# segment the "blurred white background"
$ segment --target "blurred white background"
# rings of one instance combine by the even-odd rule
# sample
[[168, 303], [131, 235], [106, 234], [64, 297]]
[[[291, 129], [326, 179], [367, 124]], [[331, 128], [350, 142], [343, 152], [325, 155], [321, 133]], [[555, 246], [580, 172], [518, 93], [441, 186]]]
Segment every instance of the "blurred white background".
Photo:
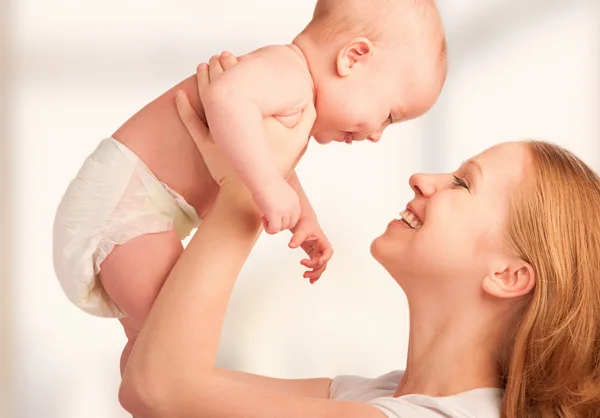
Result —
[[[380, 144], [311, 146], [298, 171], [337, 253], [319, 284], [310, 287], [301, 277], [300, 254], [287, 250], [288, 235], [261, 238], [236, 287], [224, 329], [219, 363], [226, 366], [285, 378], [346, 373], [374, 375], [404, 366], [407, 337], [407, 315], [404, 295], [369, 254], [370, 242], [412, 197], [406, 181], [412, 172], [454, 170], [462, 160], [500, 141], [534, 138], [557, 141], [600, 170], [600, 0], [439, 0], [448, 36], [450, 71], [445, 89], [435, 108], [423, 118], [387, 130]], [[119, 358], [125, 339], [118, 322], [90, 317], [69, 304], [53, 275], [51, 228], [55, 210], [65, 188], [89, 152], [138, 109], [193, 72], [197, 64], [225, 48], [240, 54], [265, 44], [289, 42], [309, 20], [315, 2], [303, 0], [221, 1], [110, 0], [87, 2], [71, 0], [0, 2], [0, 185], [3, 191], [1, 204], [0, 315], [2, 346], [0, 376], [0, 418], [88, 418], [127, 417], [117, 404]]]

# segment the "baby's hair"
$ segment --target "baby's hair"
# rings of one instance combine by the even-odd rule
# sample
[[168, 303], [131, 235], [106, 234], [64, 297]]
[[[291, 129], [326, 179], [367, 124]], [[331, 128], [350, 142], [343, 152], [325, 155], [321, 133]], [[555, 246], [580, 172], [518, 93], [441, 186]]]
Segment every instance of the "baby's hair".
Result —
[[445, 69], [447, 60], [446, 40], [443, 27], [436, 4], [434, 0], [318, 0], [311, 21], [303, 32], [310, 35], [318, 41], [329, 43], [348, 36], [362, 36], [370, 39], [373, 43], [394, 46], [415, 40], [434, 43], [438, 53], [439, 62]]
[[311, 29], [317, 30], [323, 35], [334, 38], [338, 35], [348, 32], [367, 36], [373, 41], [394, 40], [398, 39], [398, 32], [413, 31], [420, 34], [435, 33], [443, 35], [443, 30], [436, 5], [434, 0], [318, 0], [309, 27]]

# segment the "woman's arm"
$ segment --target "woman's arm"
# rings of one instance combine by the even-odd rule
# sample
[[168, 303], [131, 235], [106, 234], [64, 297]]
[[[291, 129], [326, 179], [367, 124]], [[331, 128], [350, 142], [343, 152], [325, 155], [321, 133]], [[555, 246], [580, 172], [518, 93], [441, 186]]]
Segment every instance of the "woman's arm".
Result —
[[[196, 139], [213, 175], [221, 169], [215, 180], [222, 185], [213, 209], [205, 219], [166, 281], [141, 331], [124, 375], [120, 396], [123, 406], [135, 416], [145, 417], [259, 417], [263, 418], [287, 416], [294, 417], [384, 417], [376, 409], [367, 405], [311, 398], [258, 388], [226, 378], [214, 366], [225, 311], [235, 281], [261, 230], [261, 215], [257, 210], [247, 189], [227, 171], [214, 146], [207, 139], [204, 131], [204, 139]], [[295, 156], [287, 155], [282, 160], [293, 162]]]
[[269, 377], [255, 374], [219, 368], [215, 368], [215, 375], [239, 383], [270, 391], [275, 391], [304, 397], [329, 399], [331, 379], [327, 378], [286, 379]]
[[[286, 379], [274, 378], [248, 373], [219, 368], [215, 368], [215, 373], [219, 376], [242, 383], [266, 389], [295, 394], [309, 397], [328, 398], [331, 379], [327, 378], [297, 379]], [[200, 141], [208, 133], [203, 120], [201, 120], [185, 96], [180, 96], [177, 105], [182, 121], [195, 141]], [[237, 58], [230, 54], [222, 54], [219, 59], [212, 58], [209, 67], [209, 79], [214, 80], [218, 78], [223, 71], [237, 64]], [[290, 154], [295, 154], [295, 148]], [[293, 171], [291, 177], [296, 176]]]

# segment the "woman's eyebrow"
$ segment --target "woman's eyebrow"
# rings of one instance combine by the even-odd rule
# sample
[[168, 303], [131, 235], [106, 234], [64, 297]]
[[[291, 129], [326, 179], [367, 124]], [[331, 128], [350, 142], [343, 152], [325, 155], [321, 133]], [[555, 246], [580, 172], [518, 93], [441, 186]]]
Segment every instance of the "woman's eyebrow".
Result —
[[469, 169], [474, 168], [474, 169], [478, 174], [480, 178], [483, 178], [483, 171], [479, 163], [472, 159], [471, 159], [464, 161], [462, 165], [463, 167]]

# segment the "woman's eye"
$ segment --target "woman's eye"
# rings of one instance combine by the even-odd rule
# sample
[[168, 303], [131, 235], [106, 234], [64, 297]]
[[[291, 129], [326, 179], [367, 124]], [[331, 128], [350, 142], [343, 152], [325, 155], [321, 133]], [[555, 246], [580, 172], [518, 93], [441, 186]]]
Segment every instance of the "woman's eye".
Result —
[[454, 186], [463, 188], [467, 190], [469, 190], [469, 185], [463, 179], [458, 177], [454, 175], [453, 178], [454, 179], [453, 184]]

